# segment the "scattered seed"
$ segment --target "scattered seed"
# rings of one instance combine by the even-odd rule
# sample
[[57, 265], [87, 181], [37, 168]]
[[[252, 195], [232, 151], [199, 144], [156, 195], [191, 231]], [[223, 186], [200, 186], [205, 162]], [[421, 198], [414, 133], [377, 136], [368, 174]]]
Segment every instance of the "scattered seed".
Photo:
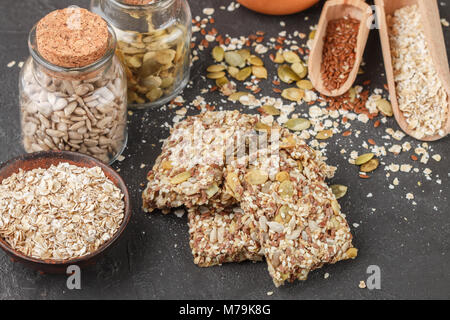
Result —
[[366, 163], [371, 160], [374, 156], [374, 154], [372, 153], [366, 153], [356, 158], [355, 163], [357, 165], [361, 165]]
[[220, 72], [212, 72], [207, 74], [207, 78], [212, 79], [219, 79], [225, 77], [226, 73], [222, 71]]
[[361, 164], [360, 171], [365, 172], [371, 172], [375, 170], [376, 170], [379, 165], [379, 160], [377, 159], [372, 159], [370, 160], [362, 165]]
[[291, 69], [289, 65], [283, 64], [285, 65], [281, 65], [278, 69], [278, 76], [280, 79], [282, 81], [288, 84], [292, 83], [292, 82], [301, 80], [301, 78]]
[[261, 107], [262, 111], [267, 114], [274, 116], [280, 115], [280, 110], [271, 105], [265, 105]]
[[220, 62], [222, 62], [224, 59], [224, 55], [225, 53], [223, 48], [219, 46], [215, 46], [212, 51], [212, 55], [215, 61]]
[[263, 66], [264, 64], [261, 58], [258, 57], [254, 55], [251, 55], [248, 60], [249, 64], [253, 66]]
[[268, 75], [267, 69], [265, 67], [261, 66], [252, 66], [252, 73], [256, 78], [263, 79], [267, 79]]
[[297, 88], [288, 88], [283, 90], [281, 96], [286, 99], [292, 101], [301, 102], [305, 95], [305, 94], [304, 90]]
[[298, 87], [305, 90], [311, 90], [313, 89], [313, 85], [312, 85], [311, 81], [307, 80], [301, 80], [296, 83], [297, 87]]
[[242, 97], [248, 95], [248, 93], [246, 92], [236, 92], [232, 94], [228, 97], [228, 100], [233, 101], [237, 101]]
[[236, 80], [241, 81], [245, 81], [252, 73], [252, 68], [250, 67], [246, 67], [242, 69], [235, 75]]
[[316, 137], [315, 138], [319, 140], [325, 140], [333, 136], [333, 131], [330, 129], [326, 129], [328, 130], [323, 130], [317, 133]]
[[238, 53], [234, 51], [228, 51], [230, 52], [225, 52], [224, 55], [225, 60], [230, 66], [237, 67], [241, 67], [245, 66], [245, 59]]
[[331, 185], [331, 187], [332, 191], [336, 198], [337, 199], [339, 199], [345, 196], [347, 192], [348, 188], [347, 186], [337, 184], [335, 185]]
[[293, 131], [300, 131], [308, 129], [311, 125], [310, 121], [306, 119], [302, 118], [295, 118], [288, 120], [285, 124], [285, 126], [289, 129]]
[[375, 103], [378, 109], [384, 116], [391, 117], [393, 116], [393, 111], [391, 103], [385, 99], [380, 99], [375, 102]]
[[286, 62], [293, 64], [293, 63], [297, 63], [301, 61], [300, 58], [295, 52], [291, 51], [286, 51], [284, 52], [283, 53], [283, 57]]
[[227, 68], [223, 65], [218, 64], [216, 65], [212, 65], [207, 68], [207, 71], [210, 73], [214, 73], [223, 71]]

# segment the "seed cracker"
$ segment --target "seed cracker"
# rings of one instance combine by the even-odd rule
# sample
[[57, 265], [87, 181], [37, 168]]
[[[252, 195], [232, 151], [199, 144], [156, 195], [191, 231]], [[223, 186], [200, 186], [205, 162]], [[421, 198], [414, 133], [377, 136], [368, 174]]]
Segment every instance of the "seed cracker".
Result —
[[241, 262], [246, 260], [261, 261], [263, 257], [259, 240], [259, 230], [253, 215], [246, 213], [238, 207], [232, 207], [222, 210], [202, 206], [190, 210], [188, 216], [189, 222], [190, 244], [194, 258], [194, 263], [202, 267], [209, 267], [229, 262]]

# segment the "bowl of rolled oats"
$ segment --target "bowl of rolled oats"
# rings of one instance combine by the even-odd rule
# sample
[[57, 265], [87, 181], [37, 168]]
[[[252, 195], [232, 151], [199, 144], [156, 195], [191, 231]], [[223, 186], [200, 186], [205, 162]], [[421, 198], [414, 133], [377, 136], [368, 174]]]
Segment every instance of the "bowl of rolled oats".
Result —
[[95, 263], [98, 257], [108, 249], [123, 233], [131, 217], [131, 209], [129, 195], [125, 183], [117, 172], [97, 159], [80, 153], [61, 151], [46, 151], [22, 155], [9, 161], [0, 166], [0, 247], [11, 256], [12, 260], [21, 262], [39, 271], [47, 273], [66, 273], [67, 267], [73, 265], [84, 267]]

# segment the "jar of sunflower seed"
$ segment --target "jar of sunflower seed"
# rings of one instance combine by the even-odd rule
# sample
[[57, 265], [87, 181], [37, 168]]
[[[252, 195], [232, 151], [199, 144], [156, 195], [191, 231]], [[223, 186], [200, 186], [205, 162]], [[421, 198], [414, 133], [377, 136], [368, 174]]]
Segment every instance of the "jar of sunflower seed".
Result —
[[127, 140], [127, 95], [126, 76], [121, 63], [115, 54], [116, 38], [114, 31], [105, 20], [87, 10], [76, 7], [70, 7], [52, 12], [40, 20], [31, 30], [28, 43], [31, 55], [22, 68], [19, 83], [22, 140], [25, 152], [49, 151], [71, 151], [84, 153], [95, 157], [106, 163], [112, 163], [124, 150]]
[[118, 38], [118, 44], [117, 53], [125, 67], [128, 80], [128, 102], [130, 108], [144, 108], [160, 106], [170, 101], [183, 90], [189, 80], [190, 62], [190, 47], [192, 22], [190, 9], [186, 0], [91, 0], [91, 10], [103, 16], [114, 28]]

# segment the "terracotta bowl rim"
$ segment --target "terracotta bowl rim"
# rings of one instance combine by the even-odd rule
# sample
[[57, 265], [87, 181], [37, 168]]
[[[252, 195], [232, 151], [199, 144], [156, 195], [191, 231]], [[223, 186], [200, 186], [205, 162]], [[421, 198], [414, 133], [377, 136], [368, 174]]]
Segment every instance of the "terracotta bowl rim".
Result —
[[[51, 159], [62, 160], [59, 162], [71, 162], [75, 165], [83, 167], [89, 167], [82, 160], [87, 160], [95, 164], [90, 167], [99, 166], [107, 176], [112, 176], [117, 180], [117, 184], [108, 177], [122, 192], [125, 195], [123, 199], [125, 204], [124, 215], [123, 221], [115, 234], [95, 251], [84, 256], [71, 259], [59, 260], [46, 259], [46, 260], [30, 257], [14, 249], [0, 236], [0, 247], [14, 258], [42, 265], [53, 266], [74, 265], [91, 260], [105, 251], [120, 238], [129, 223], [132, 213], [130, 199], [128, 189], [122, 177], [110, 166], [91, 156], [75, 152], [67, 151], [42, 151], [33, 153], [23, 154], [11, 159], [0, 165], [0, 174], [9, 167], [18, 161], [29, 162], [29, 161], [43, 159], [41, 160]], [[0, 184], [2, 180], [0, 177]]]

